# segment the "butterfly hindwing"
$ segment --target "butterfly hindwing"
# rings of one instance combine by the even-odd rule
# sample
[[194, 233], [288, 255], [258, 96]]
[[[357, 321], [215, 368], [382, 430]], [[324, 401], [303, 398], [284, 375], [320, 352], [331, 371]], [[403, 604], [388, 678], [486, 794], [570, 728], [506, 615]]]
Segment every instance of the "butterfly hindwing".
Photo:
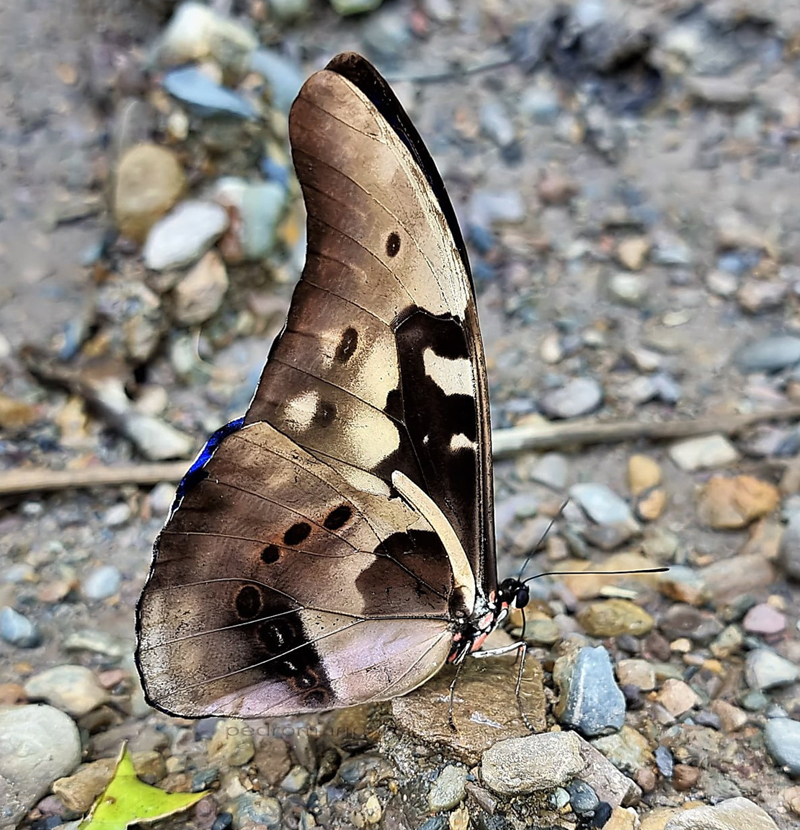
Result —
[[[274, 345], [246, 417], [212, 439], [181, 485], [172, 513], [157, 542], [153, 566], [138, 609], [138, 662], [149, 700], [164, 710], [181, 715], [225, 714], [263, 716], [333, 708], [405, 694], [436, 672], [451, 651], [454, 614], [472, 610], [453, 603], [457, 585], [469, 583], [484, 597], [496, 589], [487, 382], [473, 294], [463, 243], [441, 180], [416, 131], [379, 74], [361, 57], [345, 54], [307, 80], [289, 116], [293, 154], [308, 213], [308, 256], [283, 332]], [[430, 510], [439, 511], [458, 539], [443, 542]], [[464, 548], [460, 566], [452, 546]]]

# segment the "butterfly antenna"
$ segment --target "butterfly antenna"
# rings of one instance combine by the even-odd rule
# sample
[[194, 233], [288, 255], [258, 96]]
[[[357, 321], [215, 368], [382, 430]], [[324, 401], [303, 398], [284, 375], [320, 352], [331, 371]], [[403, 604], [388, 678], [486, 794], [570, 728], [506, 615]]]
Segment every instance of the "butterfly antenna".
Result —
[[556, 515], [552, 517], [542, 535], [524, 561], [517, 576], [517, 580], [520, 581], [522, 576], [533, 556], [538, 550], [547, 537], [554, 525], [556, 521], [560, 518], [569, 502], [567, 498], [561, 505]]
[[608, 570], [564, 571], [553, 571], [537, 574], [524, 580], [523, 584], [542, 577], [551, 576], [574, 575], [625, 575], [640, 574], [663, 573], [669, 571], [669, 567], [665, 566], [660, 567], [626, 570]]

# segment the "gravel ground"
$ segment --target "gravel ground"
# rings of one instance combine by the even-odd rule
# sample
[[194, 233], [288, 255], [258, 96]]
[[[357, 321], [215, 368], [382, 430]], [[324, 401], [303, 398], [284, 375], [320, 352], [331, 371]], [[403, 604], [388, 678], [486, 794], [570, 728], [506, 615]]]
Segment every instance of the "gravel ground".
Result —
[[[188, 460], [210, 431], [243, 412], [302, 265], [304, 220], [285, 147], [287, 107], [304, 77], [345, 48], [366, 53], [391, 80], [443, 172], [470, 247], [486, 346], [495, 429], [585, 422], [597, 440], [515, 453], [495, 464], [500, 577], [513, 574], [533, 550], [530, 572], [626, 569], [670, 565], [668, 574], [625, 577], [581, 574], [537, 580], [528, 614], [494, 636], [497, 645], [523, 635], [530, 646], [518, 708], [514, 660], [471, 661], [459, 682], [453, 733], [446, 723], [447, 671], [404, 699], [317, 717], [251, 722], [170, 719], [145, 705], [132, 661], [133, 611], [174, 483], [0, 495], [0, 827], [49, 828], [79, 820], [105, 785], [122, 742], [128, 740], [139, 777], [170, 791], [211, 791], [197, 806], [165, 827], [553, 828], [785, 830], [800, 823], [800, 437], [796, 413], [731, 432], [736, 417], [796, 407], [800, 400], [800, 95], [797, 84], [800, 13], [791, 3], [577, 0], [573, 3], [434, 1], [284, 0], [217, 3], [215, 13], [191, 4], [62, 1], [58, 6], [27, 0], [0, 12], [0, 462], [4, 481], [26, 467], [89, 473], [102, 466]], [[687, 439], [610, 441], [601, 430], [628, 421], [650, 424], [711, 418], [717, 432]]]

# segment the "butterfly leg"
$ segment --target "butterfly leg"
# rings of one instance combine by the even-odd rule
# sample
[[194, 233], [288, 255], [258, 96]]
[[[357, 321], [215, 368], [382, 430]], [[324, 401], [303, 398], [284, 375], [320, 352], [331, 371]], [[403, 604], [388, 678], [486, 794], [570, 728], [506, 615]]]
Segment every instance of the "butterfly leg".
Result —
[[501, 647], [485, 651], [472, 652], [472, 656], [478, 658], [492, 657], [517, 652], [516, 656], [521, 658], [520, 660], [518, 674], [515, 689], [515, 695], [520, 716], [526, 727], [533, 733], [536, 731], [530, 722], [522, 706], [521, 693], [521, 685], [524, 673], [525, 661], [527, 653], [527, 646], [524, 640]]
[[454, 720], [454, 695], [457, 682], [463, 665], [463, 661], [457, 664], [456, 673], [449, 687], [449, 697], [448, 722], [451, 729], [454, 733], [458, 731]]

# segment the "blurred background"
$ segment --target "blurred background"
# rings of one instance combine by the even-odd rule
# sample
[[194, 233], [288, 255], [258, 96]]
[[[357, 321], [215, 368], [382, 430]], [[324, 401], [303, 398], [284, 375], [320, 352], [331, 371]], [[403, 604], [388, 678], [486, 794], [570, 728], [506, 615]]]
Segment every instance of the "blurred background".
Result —
[[[68, 482], [110, 467], [177, 462], [185, 468], [210, 431], [244, 412], [303, 267], [305, 218], [287, 147], [287, 110], [304, 79], [341, 50], [361, 51], [387, 76], [428, 146], [451, 193], [470, 251], [486, 350], [495, 430], [583, 421], [589, 438], [509, 453], [495, 465], [501, 577], [512, 573], [558, 517], [530, 571], [670, 564], [665, 579], [543, 579], [527, 637], [548, 670], [570, 637], [605, 645], [628, 700], [627, 726], [643, 739], [617, 748], [616, 760], [656, 807], [746, 794], [788, 829], [800, 813], [800, 791], [782, 769], [800, 776], [798, 677], [800, 594], [800, 432], [795, 422], [800, 401], [800, 5], [776, 0], [384, 0], [227, 0], [208, 4], [109, 0], [22, 0], [0, 5], [0, 661], [0, 705], [46, 700], [78, 724], [88, 761], [112, 756], [124, 737], [151, 756], [150, 780], [188, 789], [223, 782], [217, 802], [191, 820], [208, 827], [222, 814], [247, 824], [230, 805], [231, 758], [205, 756], [212, 733], [152, 713], [141, 697], [132, 663], [133, 609], [174, 490], [175, 466], [135, 473], [125, 485], [42, 493], [17, 473], [58, 469]], [[279, 822], [299, 826], [326, 752], [292, 746], [267, 752], [289, 766], [271, 784]], [[92, 787], [49, 795], [53, 775], [19, 798], [14, 818], [44, 829], [81, 814]], [[619, 444], [613, 425], [710, 419], [719, 431], [679, 443], [641, 438]], [[369, 797], [339, 778], [351, 825]], [[791, 412], [739, 429], [741, 416]], [[299, 766], [307, 777], [283, 787], [283, 776]]]

